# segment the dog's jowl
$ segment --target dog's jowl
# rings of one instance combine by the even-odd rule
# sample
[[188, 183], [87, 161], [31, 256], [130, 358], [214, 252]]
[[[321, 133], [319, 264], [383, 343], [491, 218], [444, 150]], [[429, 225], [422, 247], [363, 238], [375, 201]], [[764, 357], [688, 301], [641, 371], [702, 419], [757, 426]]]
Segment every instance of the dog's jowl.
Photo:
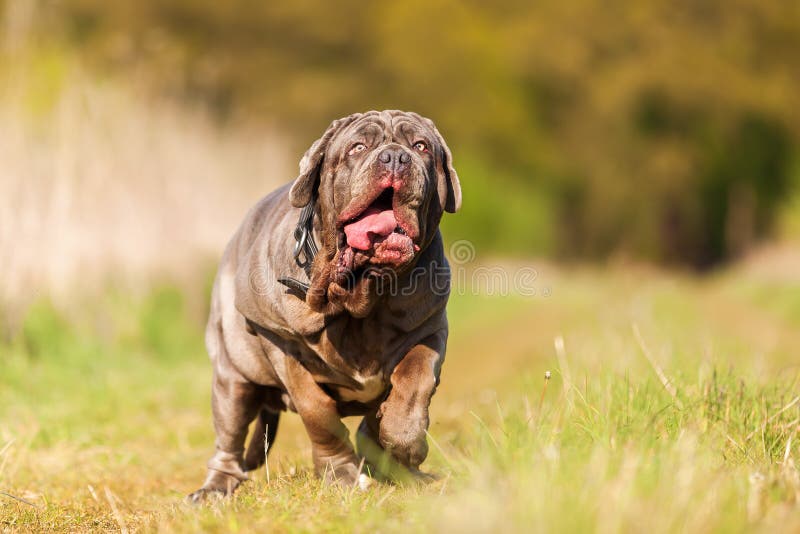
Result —
[[[213, 366], [212, 405], [216, 442], [204, 485], [190, 497], [196, 501], [211, 493], [230, 494], [265, 458], [265, 443], [272, 445], [282, 410], [298, 412], [310, 439], [315, 470], [325, 481], [353, 486], [365, 472], [407, 476], [423, 476], [419, 469], [427, 454], [428, 407], [439, 381], [448, 333], [445, 309], [449, 290], [449, 271], [438, 226], [443, 213], [460, 209], [461, 191], [449, 148], [432, 122], [416, 114], [396, 111], [374, 111], [335, 120], [302, 158], [298, 178], [262, 199], [249, 213], [226, 248], [214, 285], [205, 342]], [[341, 417], [362, 416], [354, 448]], [[258, 422], [245, 450], [248, 427], [254, 419]]]

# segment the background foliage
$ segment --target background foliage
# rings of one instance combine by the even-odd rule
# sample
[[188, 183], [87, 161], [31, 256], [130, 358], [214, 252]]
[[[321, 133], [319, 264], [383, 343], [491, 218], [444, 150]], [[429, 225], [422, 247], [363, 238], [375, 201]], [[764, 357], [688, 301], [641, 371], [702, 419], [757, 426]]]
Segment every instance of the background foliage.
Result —
[[770, 232], [797, 175], [797, 156], [800, 139], [800, 6], [796, 2], [728, 1], [510, 1], [488, 3], [439, 0], [396, 2], [279, 2], [188, 0], [144, 0], [137, 2], [66, 0], [40, 3], [32, 24], [45, 43], [74, 50], [97, 71], [133, 75], [155, 93], [210, 107], [222, 123], [278, 123], [291, 137], [298, 154], [332, 118], [371, 108], [410, 108], [434, 118], [451, 143], [468, 193], [463, 216], [446, 223], [455, 231], [476, 233], [483, 248], [500, 252], [557, 254], [563, 257], [601, 258], [618, 251], [664, 262], [706, 267], [738, 255]]
[[[797, 348], [800, 344], [800, 224], [798, 103], [800, 3], [747, 0], [649, 2], [584, 0], [521, 2], [273, 2], [190, 0], [0, 0], [0, 531], [450, 531], [753, 532], [800, 531], [800, 405]], [[377, 483], [366, 493], [323, 487], [312, 473], [308, 438], [297, 415], [285, 414], [269, 463], [231, 499], [197, 509], [182, 502], [201, 482], [214, 439], [209, 405], [211, 370], [202, 344], [212, 278], [224, 246], [255, 199], [293, 178], [300, 154], [333, 118], [369, 108], [410, 108], [434, 118], [453, 148], [465, 193], [463, 212], [444, 218], [445, 240], [472, 240], [476, 256], [450, 254], [454, 275], [447, 360], [431, 413], [430, 454], [423, 467], [441, 480], [418, 488]], [[743, 258], [702, 277], [618, 257], [705, 269], [743, 254]], [[579, 266], [546, 258], [581, 259]]]

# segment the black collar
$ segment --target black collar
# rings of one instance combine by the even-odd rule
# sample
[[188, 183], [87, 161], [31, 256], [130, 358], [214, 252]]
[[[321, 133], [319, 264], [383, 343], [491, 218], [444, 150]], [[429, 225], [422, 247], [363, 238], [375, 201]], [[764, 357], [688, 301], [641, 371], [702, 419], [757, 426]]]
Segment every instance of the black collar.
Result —
[[[314, 259], [318, 251], [318, 247], [313, 236], [313, 221], [316, 202], [316, 196], [314, 196], [308, 204], [302, 208], [294, 233], [295, 244], [293, 254], [294, 259], [297, 265], [303, 269], [310, 281], [311, 275], [311, 267]], [[298, 291], [305, 297], [310, 287], [310, 283], [303, 282], [291, 277], [278, 278], [277, 281], [291, 289]], [[303, 259], [300, 258], [302, 253]]]

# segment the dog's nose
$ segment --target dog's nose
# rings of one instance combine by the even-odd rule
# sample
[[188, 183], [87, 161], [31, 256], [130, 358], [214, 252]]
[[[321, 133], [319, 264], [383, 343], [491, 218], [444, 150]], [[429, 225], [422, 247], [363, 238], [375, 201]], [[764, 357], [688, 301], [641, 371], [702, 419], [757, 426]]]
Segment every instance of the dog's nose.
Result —
[[408, 166], [411, 161], [411, 157], [408, 152], [399, 147], [388, 147], [379, 154], [378, 159], [384, 166], [389, 171], [396, 174], [404, 170]]

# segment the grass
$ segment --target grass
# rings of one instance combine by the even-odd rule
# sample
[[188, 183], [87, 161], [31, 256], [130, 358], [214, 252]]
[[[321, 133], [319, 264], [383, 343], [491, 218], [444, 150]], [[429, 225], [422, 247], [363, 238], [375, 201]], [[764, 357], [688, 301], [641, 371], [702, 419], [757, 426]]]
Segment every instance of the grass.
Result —
[[[209, 399], [210, 369], [202, 343], [209, 284], [197, 259], [216, 255], [257, 196], [292, 178], [299, 153], [288, 154], [286, 140], [265, 128], [219, 130], [203, 112], [148, 98], [135, 74], [124, 84], [88, 78], [68, 51], [25, 46], [0, 50], [0, 192], [0, 530], [17, 531], [516, 531], [800, 531], [798, 462], [800, 303], [796, 247], [706, 280], [621, 266], [603, 270], [541, 269], [535, 297], [455, 294], [450, 305], [451, 339], [441, 387], [432, 404], [431, 451], [424, 468], [440, 475], [439, 481], [420, 488], [376, 484], [366, 493], [325, 488], [312, 475], [308, 440], [296, 415], [284, 415], [267, 471], [258, 470], [232, 499], [198, 508], [185, 505], [182, 498], [200, 485], [213, 444]], [[457, 165], [471, 197], [460, 216], [443, 221], [447, 236], [473, 236], [482, 251], [518, 248], [550, 249], [547, 202], [515, 189], [498, 196], [485, 168], [461, 156]], [[800, 210], [785, 209], [782, 233], [800, 236]]]
[[452, 333], [442, 384], [432, 406], [431, 452], [425, 468], [442, 476], [439, 481], [420, 488], [376, 484], [365, 493], [323, 487], [311, 473], [308, 441], [295, 414], [284, 416], [268, 469], [256, 472], [233, 499], [198, 508], [185, 505], [182, 498], [200, 484], [213, 441], [209, 405], [209, 368], [202, 346], [203, 310], [198, 297], [165, 285], [146, 295], [113, 289], [64, 311], [42, 300], [28, 311], [19, 334], [0, 348], [0, 527], [13, 530], [246, 531], [604, 531], [751, 531], [799, 528], [800, 478], [797, 471], [800, 412], [797, 355], [800, 339], [796, 281], [778, 283], [739, 271], [703, 281], [630, 268], [602, 271], [542, 269], [539, 281], [551, 289], [550, 297], [455, 295], [450, 306]]

